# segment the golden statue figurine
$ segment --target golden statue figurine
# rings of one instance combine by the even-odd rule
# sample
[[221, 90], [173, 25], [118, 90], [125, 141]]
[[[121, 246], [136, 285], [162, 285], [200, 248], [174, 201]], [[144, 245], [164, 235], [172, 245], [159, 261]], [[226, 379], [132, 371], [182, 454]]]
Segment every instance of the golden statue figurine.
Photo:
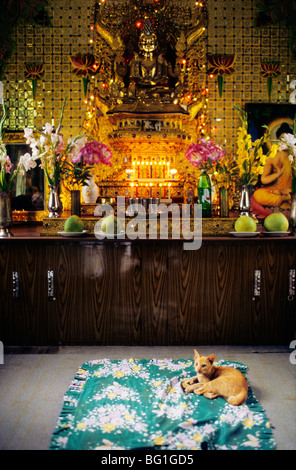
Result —
[[[255, 190], [252, 197], [252, 208], [256, 214], [265, 216], [272, 212], [272, 208], [277, 208], [284, 212], [290, 208], [292, 179], [291, 164], [289, 160], [289, 154], [287, 150], [278, 150], [275, 156], [266, 160], [261, 178], [261, 187]], [[291, 129], [287, 123], [283, 123], [276, 133], [276, 137], [279, 139], [283, 133], [292, 133]]]
[[162, 54], [157, 54], [158, 41], [150, 20], [148, 17], [145, 21], [143, 29], [139, 39], [139, 54], [135, 53], [130, 65], [130, 81], [128, 91], [129, 96], [133, 97], [137, 95], [146, 96], [153, 94], [171, 94], [173, 91], [169, 84], [170, 78], [175, 78], [171, 65], [167, 61]]

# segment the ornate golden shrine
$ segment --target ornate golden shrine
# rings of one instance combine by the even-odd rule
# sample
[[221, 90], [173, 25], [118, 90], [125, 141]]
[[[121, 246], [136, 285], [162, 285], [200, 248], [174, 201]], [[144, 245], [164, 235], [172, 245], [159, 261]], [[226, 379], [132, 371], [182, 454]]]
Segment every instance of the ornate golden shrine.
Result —
[[102, 196], [111, 197], [122, 195], [129, 197], [183, 197], [184, 188], [194, 180], [198, 173], [185, 158], [185, 149], [202, 134], [209, 134], [207, 111], [206, 41], [207, 11], [206, 2], [190, 2], [185, 6], [174, 0], [116, 2], [106, 2], [95, 5], [94, 23], [95, 31], [95, 54], [98, 70], [95, 76], [95, 86], [90, 95], [89, 105], [84, 124], [85, 129], [98, 140], [107, 144], [112, 150], [113, 167], [98, 166], [95, 170], [95, 176]]

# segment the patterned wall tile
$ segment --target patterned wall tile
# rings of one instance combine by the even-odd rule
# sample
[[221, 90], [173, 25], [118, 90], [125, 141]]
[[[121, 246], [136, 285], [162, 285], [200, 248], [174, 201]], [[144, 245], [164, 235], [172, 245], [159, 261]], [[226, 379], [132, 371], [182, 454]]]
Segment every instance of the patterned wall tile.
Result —
[[[5, 95], [9, 110], [9, 129], [21, 129], [27, 126], [40, 127], [46, 122], [57, 123], [64, 98], [68, 93], [68, 100], [64, 118], [65, 129], [69, 136], [79, 133], [86, 109], [81, 81], [71, 73], [70, 57], [79, 52], [92, 52], [93, 47], [90, 43], [93, 33], [90, 29], [94, 0], [49, 0], [48, 10], [53, 24], [53, 28], [41, 28], [32, 26], [16, 27], [17, 46], [7, 67], [4, 79]], [[260, 61], [280, 60], [281, 64], [281, 74], [274, 82], [272, 102], [287, 102], [289, 98], [289, 82], [296, 78], [295, 63], [291, 61], [288, 43], [289, 35], [288, 31], [272, 26], [261, 29], [254, 28], [255, 8], [255, 0], [208, 0], [209, 23], [208, 28], [208, 49], [209, 53], [235, 54], [235, 73], [225, 79], [225, 93], [219, 97], [216, 79], [209, 79], [209, 97], [208, 110], [212, 125], [215, 129], [215, 139], [229, 149], [234, 147], [239, 120], [233, 104], [241, 106], [248, 102], [268, 102], [266, 80], [260, 74]], [[32, 99], [32, 84], [24, 76], [25, 64], [33, 61], [46, 64], [44, 78], [38, 81], [36, 99]]]

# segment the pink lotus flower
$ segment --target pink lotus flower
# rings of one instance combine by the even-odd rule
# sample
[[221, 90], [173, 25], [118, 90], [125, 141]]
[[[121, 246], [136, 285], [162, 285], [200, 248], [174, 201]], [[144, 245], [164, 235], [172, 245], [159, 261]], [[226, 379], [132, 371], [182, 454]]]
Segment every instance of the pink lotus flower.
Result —
[[88, 142], [81, 148], [79, 152], [75, 154], [72, 158], [72, 163], [79, 163], [82, 159], [84, 164], [92, 165], [94, 164], [103, 163], [101, 164], [112, 166], [111, 160], [112, 156], [111, 152], [108, 146], [102, 143], [93, 140]]
[[191, 164], [197, 168], [205, 168], [209, 166], [213, 163], [222, 158], [227, 152], [216, 144], [212, 140], [208, 140], [204, 138], [200, 138], [198, 142], [190, 145], [187, 149], [185, 155]]

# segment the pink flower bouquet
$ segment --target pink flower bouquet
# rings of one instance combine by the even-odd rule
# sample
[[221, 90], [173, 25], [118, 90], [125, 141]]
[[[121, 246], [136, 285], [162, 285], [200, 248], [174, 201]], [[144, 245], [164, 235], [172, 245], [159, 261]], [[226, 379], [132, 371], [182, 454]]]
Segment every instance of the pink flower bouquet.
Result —
[[94, 140], [92, 140], [85, 143], [81, 148], [77, 148], [73, 153], [71, 160], [73, 164], [81, 162], [85, 164], [92, 165], [100, 163], [107, 165], [112, 166], [111, 160], [112, 156], [111, 152], [108, 146], [102, 143], [100, 143]]
[[197, 142], [190, 145], [187, 149], [185, 155], [191, 164], [197, 168], [202, 169], [207, 169], [211, 168], [214, 163], [224, 157], [226, 153], [221, 147], [214, 143], [214, 141], [206, 138], [201, 138]]

